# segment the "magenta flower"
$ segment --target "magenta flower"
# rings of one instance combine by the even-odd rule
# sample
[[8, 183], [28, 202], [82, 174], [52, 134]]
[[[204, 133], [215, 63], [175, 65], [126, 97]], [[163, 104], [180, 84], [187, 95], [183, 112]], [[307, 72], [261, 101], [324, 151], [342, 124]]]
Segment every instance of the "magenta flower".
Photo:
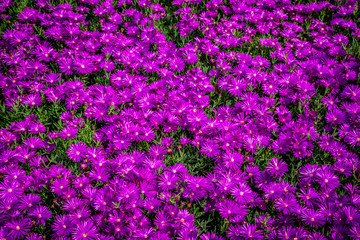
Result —
[[269, 161], [267, 169], [272, 175], [279, 176], [283, 176], [288, 170], [287, 164], [281, 160], [280, 160], [276, 158], [273, 158]]
[[0, 183], [0, 198], [3, 200], [8, 200], [17, 199], [21, 196], [24, 191], [21, 187], [19, 182], [16, 180], [12, 180], [8, 181]]
[[325, 220], [324, 216], [318, 211], [316, 211], [312, 209], [304, 209], [302, 212], [301, 217], [306, 223], [313, 227], [318, 227], [322, 226], [325, 222], [324, 220]]
[[12, 219], [6, 223], [6, 226], [9, 230], [9, 235], [14, 238], [20, 238], [26, 235], [27, 232], [30, 231], [30, 220], [27, 218], [14, 218]]
[[70, 159], [76, 162], [80, 162], [81, 159], [84, 158], [87, 153], [87, 146], [84, 144], [80, 142], [77, 143], [73, 144], [69, 147], [69, 148], [67, 153]]
[[79, 223], [78, 223], [72, 232], [73, 234], [73, 239], [78, 240], [88, 240], [97, 239], [98, 236], [96, 227], [95, 227], [91, 221], [83, 221]]
[[43, 206], [36, 206], [30, 211], [29, 212], [29, 216], [33, 218], [37, 219], [37, 223], [40, 224], [45, 225], [45, 220], [47, 220], [51, 218], [52, 217], [52, 213], [51, 212], [47, 207]]

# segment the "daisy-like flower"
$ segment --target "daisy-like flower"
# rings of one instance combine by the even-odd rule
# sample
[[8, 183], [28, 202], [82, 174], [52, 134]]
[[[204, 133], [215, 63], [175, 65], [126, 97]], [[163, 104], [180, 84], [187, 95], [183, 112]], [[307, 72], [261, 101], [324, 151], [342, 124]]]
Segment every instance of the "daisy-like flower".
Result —
[[240, 206], [237, 202], [229, 200], [230, 199], [224, 199], [226, 200], [217, 203], [215, 207], [219, 211], [221, 216], [228, 219], [232, 216], [236, 215], [240, 214], [239, 215], [243, 216], [247, 214], [247, 210], [246, 206]]
[[41, 106], [42, 104], [42, 97], [37, 93], [33, 94], [31, 94], [26, 97], [25, 101], [28, 106], [32, 107], [37, 106]]
[[347, 85], [341, 94], [341, 97], [344, 98], [348, 98], [352, 100], [357, 101], [360, 99], [360, 87], [356, 85]]
[[67, 154], [71, 160], [72, 160], [75, 162], [80, 162], [82, 158], [84, 158], [88, 152], [86, 144], [85, 144], [81, 142], [77, 142], [79, 143], [71, 144], [69, 148]]
[[36, 194], [31, 194], [31, 193], [24, 196], [23, 195], [19, 201], [19, 208], [23, 210], [28, 210], [33, 209], [36, 205], [41, 204], [41, 198]]
[[243, 157], [240, 153], [233, 151], [229, 151], [225, 153], [222, 158], [223, 158], [223, 162], [227, 168], [234, 170], [238, 169], [241, 165], [242, 162], [243, 164]]
[[292, 213], [294, 209], [297, 209], [298, 205], [299, 205], [293, 193], [286, 193], [285, 195], [277, 199], [275, 204], [276, 208], [280, 211], [282, 211], [286, 214]]
[[6, 200], [17, 199], [21, 196], [24, 190], [21, 188], [20, 183], [16, 180], [9, 180], [11, 181], [7, 181], [0, 183], [0, 199]]
[[159, 186], [163, 191], [167, 191], [176, 187], [176, 183], [177, 183], [179, 179], [176, 175], [171, 173], [172, 172], [166, 172], [160, 176], [159, 179]]
[[272, 158], [268, 163], [267, 170], [274, 176], [282, 176], [288, 171], [288, 167], [286, 163], [281, 160], [280, 160], [277, 158]]
[[203, 53], [209, 55], [216, 55], [219, 51], [219, 50], [218, 46], [217, 46], [213, 44], [209, 41], [206, 41], [203, 46], [202, 49]]
[[31, 234], [27, 235], [26, 240], [41, 240], [46, 236], [42, 236], [36, 233], [29, 233]]
[[30, 128], [29, 132], [32, 134], [34, 134], [45, 133], [46, 129], [44, 125], [38, 122], [34, 122], [36, 123], [32, 123], [30, 124]]
[[145, 200], [144, 204], [144, 208], [151, 213], [154, 212], [158, 211], [161, 206], [161, 201], [154, 197], [155, 198], [147, 198], [147, 200]]
[[44, 143], [40, 138], [36, 137], [30, 137], [25, 140], [24, 141], [24, 145], [29, 148], [32, 149], [40, 149], [44, 147]]
[[304, 209], [302, 212], [301, 216], [302, 220], [308, 224], [312, 227], [316, 227], [316, 228], [321, 226], [324, 225], [325, 221], [324, 215], [321, 212], [313, 210], [314, 209]]
[[88, 58], [76, 58], [74, 62], [74, 70], [79, 74], [88, 74], [92, 72], [94, 67], [93, 60]]
[[265, 185], [263, 189], [264, 193], [264, 197], [269, 200], [274, 200], [278, 198], [282, 195], [282, 191], [281, 193], [282, 187], [281, 188], [280, 184], [272, 182], [267, 185]]
[[257, 230], [257, 229], [256, 225], [247, 223], [243, 225], [242, 225], [239, 230], [240, 235], [246, 239], [257, 240], [259, 240], [264, 238], [262, 230]]
[[200, 153], [205, 155], [210, 158], [216, 157], [220, 153], [219, 149], [217, 145], [214, 141], [209, 141], [205, 143], [204, 143], [200, 151]]
[[349, 237], [352, 237], [354, 239], [360, 239], [360, 225], [356, 225], [351, 227]]
[[75, 228], [74, 228], [72, 232], [74, 240], [89, 240], [98, 239], [98, 235], [96, 227], [93, 224], [90, 220], [86, 221], [83, 221], [77, 224]]
[[113, 70], [114, 68], [115, 70], [115, 66], [113, 62], [109, 60], [105, 60], [107, 61], [103, 61], [100, 66], [106, 71], [109, 72]]
[[55, 179], [53, 182], [51, 188], [50, 186], [51, 191], [55, 193], [56, 194], [60, 195], [64, 192], [66, 191], [69, 186], [69, 180], [65, 178], [61, 178], [59, 179]]
[[[84, 205], [70, 214], [69, 213], [69, 217], [72, 223], [80, 223], [82, 221], [89, 219], [90, 215], [91, 217], [91, 212], [86, 205]], [[95, 194], [91, 196], [91, 200], [93, 200], [95, 198]]]
[[176, 57], [172, 59], [169, 62], [169, 68], [173, 71], [178, 70], [176, 71], [180, 72], [184, 69], [185, 65], [184, 61], [180, 58], [178, 57]]
[[311, 182], [315, 182], [315, 179], [317, 175], [317, 170], [318, 172], [319, 168], [317, 165], [313, 165], [308, 163], [301, 167], [301, 168], [299, 172], [300, 173], [300, 177], [305, 180], [305, 181], [310, 183]]
[[356, 146], [360, 146], [360, 129], [353, 129], [345, 136], [344, 141], [347, 143], [353, 148]]
[[209, 233], [205, 233], [200, 236], [200, 239], [203, 240], [225, 240], [225, 238], [220, 236], [218, 236], [214, 233], [207, 232]]
[[346, 119], [346, 116], [344, 112], [340, 110], [336, 109], [335, 110], [331, 110], [327, 112], [326, 117], [327, 122], [328, 122], [332, 125], [341, 124], [345, 123]]
[[98, 191], [96, 196], [94, 200], [94, 208], [99, 211], [103, 211], [104, 212], [110, 209], [111, 205], [111, 204], [113, 201], [111, 197], [106, 194], [106, 192], [102, 191], [101, 192], [102, 188], [100, 191]]
[[85, 200], [75, 197], [73, 198], [71, 198], [67, 200], [68, 201], [64, 203], [63, 208], [65, 210], [71, 212], [76, 210], [77, 209], [78, 209], [85, 204]]
[[347, 218], [347, 223], [351, 225], [357, 225], [359, 223], [360, 219], [360, 214], [357, 208], [350, 206], [346, 206], [341, 210], [343, 210]]
[[155, 72], [156, 72], [160, 69], [159, 68], [158, 64], [154, 61], [148, 61], [144, 63], [143, 66], [144, 71], [148, 73]]
[[239, 225], [232, 225], [227, 229], [229, 230], [225, 233], [227, 233], [227, 237], [231, 238], [229, 239], [232, 240], [239, 240], [244, 238], [241, 235], [240, 237], [240, 233], [242, 233], [242, 231]]
[[301, 189], [300, 194], [298, 194], [298, 197], [309, 206], [313, 206], [319, 199], [320, 197], [318, 193], [312, 188], [310, 187], [305, 190], [306, 189]]
[[36, 206], [35, 208], [30, 211], [29, 212], [29, 216], [34, 218], [37, 219], [37, 223], [40, 224], [45, 225], [45, 220], [47, 220], [51, 218], [52, 217], [52, 213], [51, 212], [47, 207], [43, 206]]
[[317, 181], [323, 188], [326, 187], [329, 189], [334, 189], [336, 188], [340, 185], [340, 181], [338, 176], [336, 176], [332, 168], [324, 168], [324, 167], [318, 170], [316, 175]]
[[74, 127], [69, 126], [64, 128], [60, 131], [59, 135], [61, 138], [68, 139], [73, 139], [77, 134], [77, 129]]
[[26, 172], [20, 168], [16, 165], [14, 165], [6, 170], [5, 175], [3, 178], [4, 181], [8, 181], [15, 180], [20, 181], [18, 182], [23, 183], [28, 180], [27, 175], [26, 177]]
[[95, 180], [99, 181], [104, 182], [108, 181], [108, 179], [110, 176], [107, 170], [103, 167], [96, 167], [89, 173], [89, 177], [91, 180]]
[[60, 72], [64, 73], [66, 75], [72, 75], [73, 73], [74, 68], [73, 64], [73, 60], [69, 58], [63, 58], [58, 60], [59, 66], [59, 68]]
[[20, 238], [24, 236], [29, 230], [30, 232], [30, 220], [27, 218], [13, 218], [9, 220], [5, 225], [9, 230], [9, 234], [14, 238]]
[[276, 83], [274, 82], [272, 82], [268, 81], [263, 84], [263, 90], [265, 94], [270, 95], [275, 95], [279, 89]]
[[251, 195], [253, 192], [250, 188], [249, 186], [244, 183], [241, 183], [232, 189], [231, 192], [235, 198], [239, 203], [243, 205], [249, 203], [251, 200]]
[[245, 81], [242, 79], [232, 79], [231, 83], [228, 86], [228, 90], [232, 95], [236, 97], [240, 97], [242, 93], [246, 90], [247, 85]]
[[276, 232], [278, 232], [278, 236], [282, 239], [292, 239], [296, 237], [297, 229], [292, 227], [293, 226], [281, 226], [283, 227]]
[[171, 224], [172, 220], [169, 215], [164, 211], [158, 211], [155, 217], [154, 224], [158, 226], [159, 229], [165, 229]]
[[187, 224], [185, 223], [191, 222], [195, 219], [194, 218], [192, 214], [191, 215], [187, 209], [180, 209], [176, 215], [174, 220], [176, 221], [174, 222], [180, 225]]

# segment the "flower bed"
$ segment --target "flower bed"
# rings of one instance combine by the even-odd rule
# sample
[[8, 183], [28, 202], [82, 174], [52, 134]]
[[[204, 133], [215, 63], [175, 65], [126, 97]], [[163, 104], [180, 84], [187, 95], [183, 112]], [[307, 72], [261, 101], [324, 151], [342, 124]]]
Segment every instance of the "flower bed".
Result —
[[179, 239], [223, 240], [262, 239], [360, 239], [360, 76], [360, 47], [359, 2], [355, 0], [334, 1], [270, 0], [175, 0], [171, 1], [129, 0], [53, 0], [3, 0], [0, 4], [0, 90], [0, 239], [52, 240]]

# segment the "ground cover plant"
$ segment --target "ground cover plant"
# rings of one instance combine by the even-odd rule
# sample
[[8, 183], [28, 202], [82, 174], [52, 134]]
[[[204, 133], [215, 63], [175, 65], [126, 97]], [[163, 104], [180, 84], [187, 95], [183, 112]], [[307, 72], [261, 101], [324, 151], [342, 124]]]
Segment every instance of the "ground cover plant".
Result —
[[340, 1], [266, 0], [68, 0], [1, 0], [0, 5], [0, 226], [0, 239], [53, 240], [178, 239], [224, 240], [261, 239], [360, 239], [360, 89], [359, 85], [360, 59], [359, 1], [355, 0]]

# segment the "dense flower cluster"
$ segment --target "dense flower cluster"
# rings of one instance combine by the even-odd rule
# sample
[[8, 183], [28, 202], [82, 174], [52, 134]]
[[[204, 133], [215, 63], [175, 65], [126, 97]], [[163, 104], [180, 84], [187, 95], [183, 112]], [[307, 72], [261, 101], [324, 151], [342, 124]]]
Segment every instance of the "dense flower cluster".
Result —
[[[52, 5], [48, 0], [36, 0], [27, 6], [8, 0], [0, 2], [1, 19], [6, 27], [0, 40], [0, 85], [5, 113], [15, 117], [4, 119], [0, 135], [0, 239], [53, 240], [170, 239], [232, 240], [251, 239], [360, 239], [360, 195], [359, 182], [360, 122], [359, 52], [360, 29], [358, 15], [358, 1], [322, 1], [303, 4], [284, 0], [243, 1], [239, 0], [174, 0], [171, 5], [147, 0], [79, 0], [73, 5], [66, 3]], [[203, 172], [196, 169], [199, 160], [211, 169]], [[198, 220], [204, 214], [210, 219], [204, 224]], [[17, 9], [22, 9], [17, 16], [9, 15]], [[183, 161], [185, 155], [196, 162]], [[217, 221], [217, 225], [208, 227], [212, 221]]]

